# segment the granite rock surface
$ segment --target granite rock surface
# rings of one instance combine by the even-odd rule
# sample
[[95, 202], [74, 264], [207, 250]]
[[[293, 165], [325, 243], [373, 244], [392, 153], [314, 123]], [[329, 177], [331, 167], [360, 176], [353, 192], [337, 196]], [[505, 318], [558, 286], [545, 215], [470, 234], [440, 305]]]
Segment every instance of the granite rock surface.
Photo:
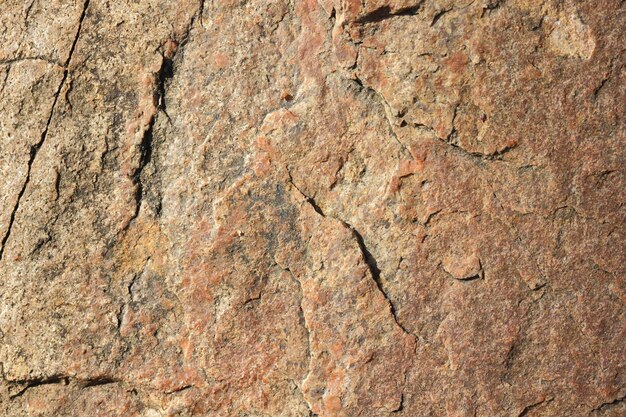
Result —
[[0, 416], [439, 417], [626, 416], [625, 87], [625, 4], [616, 0], [143, 0], [4, 0], [0, 5], [0, 389]]

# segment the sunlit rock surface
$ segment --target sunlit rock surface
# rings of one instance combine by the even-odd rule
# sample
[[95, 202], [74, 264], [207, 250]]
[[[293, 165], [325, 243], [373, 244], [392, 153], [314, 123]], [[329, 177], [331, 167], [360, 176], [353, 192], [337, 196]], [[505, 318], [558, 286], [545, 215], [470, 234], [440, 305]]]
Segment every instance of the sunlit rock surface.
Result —
[[6, 0], [0, 6], [0, 416], [422, 417], [625, 416], [626, 410], [625, 108], [624, 3], [617, 0], [236, 0], [202, 1]]

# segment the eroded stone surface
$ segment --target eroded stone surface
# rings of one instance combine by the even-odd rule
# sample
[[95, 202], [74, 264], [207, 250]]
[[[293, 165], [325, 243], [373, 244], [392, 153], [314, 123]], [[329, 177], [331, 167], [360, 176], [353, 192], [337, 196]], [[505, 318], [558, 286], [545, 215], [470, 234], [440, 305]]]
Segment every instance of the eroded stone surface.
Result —
[[620, 1], [526, 0], [336, 0], [76, 2], [4, 1], [0, 20], [0, 175], [0, 414], [8, 416], [483, 416], [620, 416], [626, 414], [624, 220], [624, 103], [623, 6]]

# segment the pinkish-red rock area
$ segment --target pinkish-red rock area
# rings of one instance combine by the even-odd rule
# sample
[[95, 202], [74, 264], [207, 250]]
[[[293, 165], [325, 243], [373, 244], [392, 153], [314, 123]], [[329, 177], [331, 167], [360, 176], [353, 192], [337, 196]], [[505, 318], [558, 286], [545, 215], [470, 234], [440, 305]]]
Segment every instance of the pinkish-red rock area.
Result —
[[0, 3], [0, 397], [0, 417], [41, 417], [315, 417], [626, 417], [626, 111], [625, 2], [618, 0], [6, 0]]

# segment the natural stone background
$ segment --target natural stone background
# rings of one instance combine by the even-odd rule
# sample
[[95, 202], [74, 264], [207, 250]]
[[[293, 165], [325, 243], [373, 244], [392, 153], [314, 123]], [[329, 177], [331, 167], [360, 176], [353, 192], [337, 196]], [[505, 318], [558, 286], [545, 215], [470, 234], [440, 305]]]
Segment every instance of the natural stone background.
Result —
[[0, 4], [0, 410], [1, 416], [322, 416], [326, 417], [429, 416], [626, 416], [625, 104], [624, 1], [612, 0], [2, 0]]

